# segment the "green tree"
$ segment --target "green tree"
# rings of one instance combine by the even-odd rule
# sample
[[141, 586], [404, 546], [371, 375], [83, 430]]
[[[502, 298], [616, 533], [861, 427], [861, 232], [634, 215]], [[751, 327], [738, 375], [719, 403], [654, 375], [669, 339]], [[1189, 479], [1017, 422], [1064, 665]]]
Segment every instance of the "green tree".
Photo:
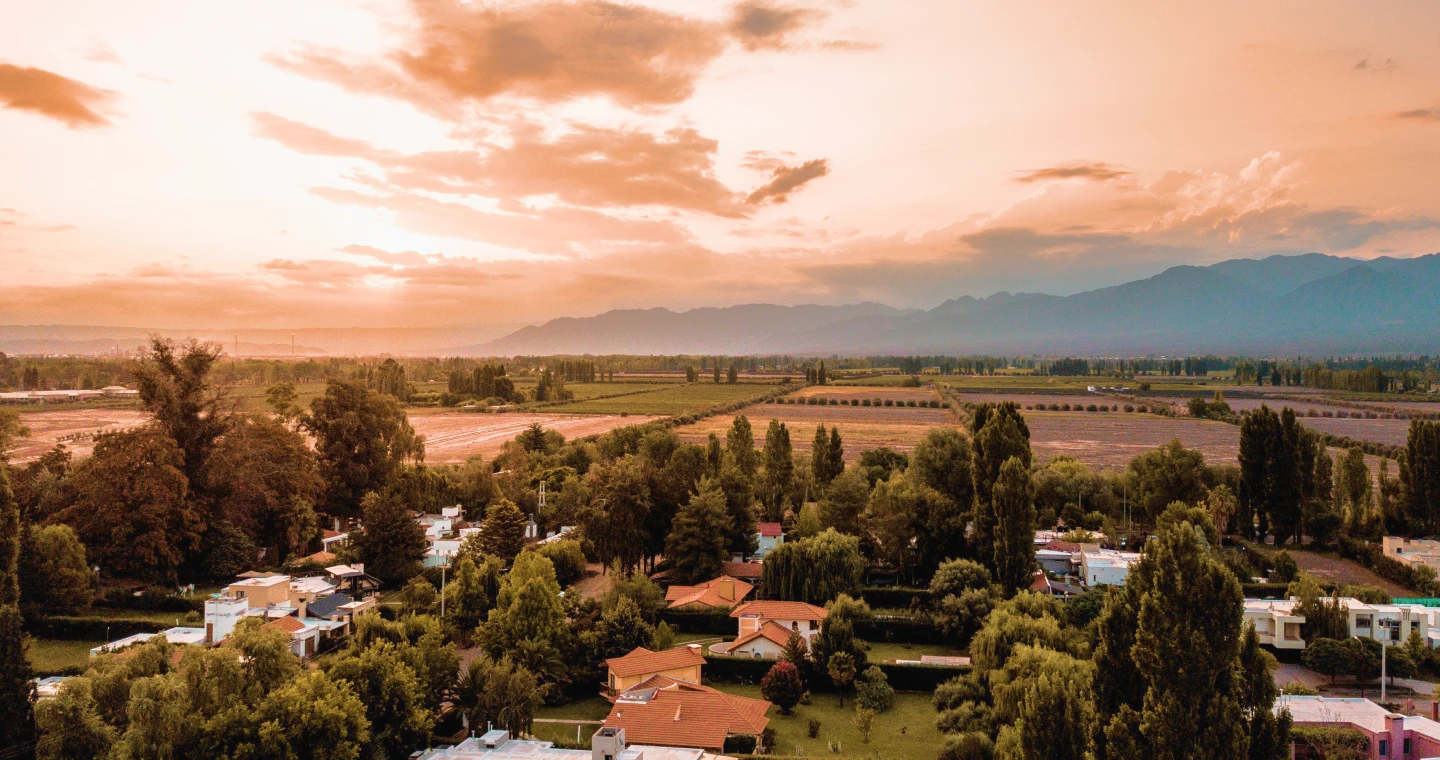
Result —
[[198, 483], [201, 470], [209, 458], [216, 441], [226, 434], [230, 421], [229, 415], [223, 411], [224, 397], [211, 386], [210, 373], [223, 351], [218, 344], [191, 341], [181, 344], [162, 338], [153, 338], [133, 370], [142, 406], [153, 415], [156, 424], [182, 451], [182, 471], [189, 481]]
[[683, 583], [695, 583], [717, 577], [728, 558], [727, 528], [731, 525], [724, 494], [714, 480], [707, 478], [699, 483], [699, 488], [676, 516], [666, 544], [665, 553], [677, 578]]
[[972, 475], [975, 492], [972, 541], [982, 561], [992, 560], [995, 541], [994, 509], [992, 503], [992, 491], [1003, 467], [1010, 458], [1017, 458], [1027, 471], [1033, 461], [1028, 427], [1014, 402], [1006, 402], [998, 406], [980, 405], [972, 413]]
[[1126, 474], [1129, 485], [1131, 501], [1151, 520], [1156, 520], [1169, 505], [1177, 501], [1192, 504], [1200, 503], [1206, 498], [1204, 457], [1199, 451], [1186, 449], [1177, 438], [1164, 445], [1134, 457], [1128, 465]]
[[500, 498], [489, 505], [484, 522], [481, 527], [481, 546], [486, 554], [496, 556], [508, 562], [519, 555], [525, 544], [525, 534], [529, 521], [525, 514], [510, 499]]
[[1087, 760], [1093, 757], [1091, 746], [1096, 717], [1091, 685], [1093, 665], [1060, 653], [1048, 653], [1037, 671], [1010, 683], [1016, 711], [1015, 723], [1002, 727], [996, 744], [997, 758], [1044, 758], [1058, 760]]
[[361, 747], [361, 757], [384, 758], [405, 756], [428, 738], [434, 720], [423, 704], [422, 685], [412, 669], [403, 660], [393, 642], [377, 641], [357, 653], [352, 651], [332, 662], [326, 672], [338, 682], [348, 683], [364, 706], [371, 740]]
[[1400, 479], [1402, 484], [1406, 511], [1410, 517], [1424, 527], [1427, 533], [1440, 532], [1440, 422], [1412, 420], [1407, 433], [1406, 449], [1400, 463]]
[[437, 593], [434, 585], [422, 575], [417, 575], [409, 579], [400, 593], [405, 611], [411, 614], [427, 614], [437, 605]]
[[495, 607], [490, 610], [485, 629], [487, 647], [493, 654], [511, 650], [520, 642], [528, 640], [544, 641], [557, 651], [561, 651], [571, 633], [561, 599], [561, 590], [555, 579], [553, 565], [547, 558], [532, 552], [523, 552], [516, 560], [512, 569], [502, 582]]
[[463, 710], [471, 726], [493, 725], [497, 728], [507, 730], [518, 736], [529, 731], [542, 697], [542, 688], [533, 673], [515, 665], [508, 657], [497, 661], [483, 654], [468, 663], [458, 679], [456, 704]]
[[915, 474], [927, 485], [946, 495], [956, 504], [968, 507], [974, 500], [975, 489], [972, 471], [972, 453], [968, 440], [956, 430], [951, 428], [932, 428], [911, 455], [911, 466]]
[[486, 556], [481, 559], [482, 565], [477, 566], [476, 561], [469, 556], [459, 558], [456, 564], [454, 579], [445, 589], [447, 618], [466, 638], [484, 618], [494, 603], [494, 595], [498, 594], [499, 578], [505, 564], [497, 558]]
[[19, 506], [12, 494], [8, 477], [9, 466], [3, 457], [4, 445], [8, 443], [9, 432], [17, 427], [0, 418], [0, 751], [10, 748], [26, 746], [34, 736], [33, 708], [34, 698], [22, 617], [19, 609], [20, 589], [17, 562], [19, 558]]
[[319, 536], [320, 526], [312, 506], [323, 488], [316, 459], [303, 435], [271, 417], [253, 417], [234, 420], [223, 437], [214, 444], [200, 474], [200, 488], [213, 502], [212, 515], [216, 520], [234, 525], [242, 530], [255, 545], [267, 548], [271, 564], [281, 564], [292, 555], [302, 552]]
[[402, 583], [420, 571], [423, 558], [428, 547], [423, 528], [416, 522], [408, 508], [393, 496], [370, 493], [361, 500], [363, 527], [350, 531], [350, 548], [364, 565], [367, 572], [388, 585]]
[[243, 756], [271, 758], [312, 758], [316, 760], [358, 760], [371, 737], [366, 716], [366, 707], [348, 684], [339, 682], [322, 672], [311, 671], [297, 677], [272, 692], [258, 705], [253, 720], [257, 728], [255, 744]]
[[859, 536], [864, 534], [864, 512], [870, 498], [871, 485], [863, 472], [857, 469], [851, 469], [843, 472], [832, 480], [819, 503], [822, 522], [825, 527], [829, 527], [846, 534]]
[[768, 492], [765, 500], [767, 509], [772, 517], [777, 519], [786, 507], [785, 496], [793, 486], [794, 478], [794, 468], [793, 449], [788, 428], [781, 422], [772, 418], [769, 424], [762, 452], [766, 485]]
[[627, 455], [606, 466], [592, 468], [586, 479], [593, 501], [585, 511], [580, 524], [585, 536], [592, 543], [601, 562], [607, 565], [618, 559], [626, 571], [638, 566], [644, 555], [648, 536], [647, 521], [652, 503], [648, 474], [644, 462], [634, 455]]
[[115, 729], [100, 719], [92, 692], [90, 679], [75, 676], [64, 682], [57, 697], [39, 702], [35, 707], [35, 719], [39, 740], [36, 747], [36, 755], [39, 760], [90, 760], [107, 757], [118, 736]]
[[620, 597], [612, 607], [603, 613], [592, 635], [592, 641], [599, 661], [624, 655], [640, 647], [651, 648], [654, 644], [654, 629], [644, 618], [638, 605], [629, 597]]
[[993, 559], [994, 575], [1001, 586], [1012, 592], [1026, 588], [1033, 579], [1035, 566], [1035, 547], [1034, 542], [1036, 515], [1031, 490], [1031, 479], [1028, 464], [1018, 457], [1013, 457], [1004, 464], [992, 489], [991, 501], [994, 530]]
[[887, 676], [877, 665], [871, 665], [856, 678], [856, 702], [859, 707], [877, 713], [884, 713], [893, 705], [895, 696], [894, 689], [889, 685]]
[[1248, 740], [1249, 760], [1284, 760], [1290, 753], [1290, 718], [1288, 710], [1276, 716], [1274, 705], [1278, 692], [1271, 672], [1276, 663], [1274, 656], [1262, 649], [1253, 625], [1246, 623], [1240, 656], [1241, 687], [1240, 692], [1241, 709]]
[[836, 532], [832, 527], [814, 537], [782, 544], [767, 554], [763, 564], [763, 582], [768, 594], [777, 599], [804, 601], [814, 604], [822, 604], [842, 594], [858, 594], [865, 569], [865, 562], [861, 554], [858, 538]]
[[60, 611], [73, 611], [90, 606], [94, 596], [94, 578], [86, 557], [86, 550], [69, 525], [28, 526], [27, 554], [18, 570], [22, 585], [21, 607], [40, 609], [52, 613]]
[[733, 419], [731, 428], [726, 433], [726, 450], [734, 463], [747, 478], [754, 479], [759, 463], [759, 458], [755, 448], [752, 429], [748, 418], [744, 415], [738, 415]]
[[72, 481], [77, 501], [58, 515], [56, 519], [70, 525], [87, 549], [88, 560], [99, 566], [103, 574], [167, 583], [175, 581], [183, 565], [197, 554], [204, 525], [189, 499], [189, 483], [184, 473], [184, 454], [168, 436], [152, 427], [99, 436], [93, 455], [76, 469]]
[[844, 704], [843, 699], [845, 690], [854, 680], [856, 673], [856, 666], [855, 659], [849, 652], [836, 652], [828, 659], [827, 671], [832, 683], [836, 686], [839, 700], [839, 706], [843, 708]]
[[[832, 458], [831, 438], [823, 423], [817, 425], [811, 452], [811, 470], [816, 483], [822, 487], [828, 486], [843, 468], [843, 458]], [[834, 432], [834, 441], [839, 441], [838, 428]], [[841, 455], [843, 457], [843, 449]]]
[[789, 715], [794, 707], [800, 700], [805, 690], [798, 668], [792, 662], [781, 660], [771, 667], [760, 683], [762, 697], [780, 707], [781, 715]]
[[302, 418], [302, 426], [315, 436], [315, 447], [325, 488], [322, 504], [327, 514], [354, 515], [366, 493], [383, 491], [397, 475], [406, 461], [422, 461], [424, 452], [423, 440], [416, 435], [397, 399], [392, 396], [373, 392], [361, 382], [330, 380], [324, 395], [312, 400], [310, 413]]
[[267, 386], [265, 394], [267, 406], [279, 417], [284, 420], [293, 420], [302, 410], [298, 404], [298, 394], [293, 383], [287, 382], [281, 382]]
[[1295, 561], [1288, 551], [1282, 549], [1273, 557], [1272, 568], [1269, 578], [1270, 583], [1282, 583], [1289, 584], [1299, 577], [1299, 568]]

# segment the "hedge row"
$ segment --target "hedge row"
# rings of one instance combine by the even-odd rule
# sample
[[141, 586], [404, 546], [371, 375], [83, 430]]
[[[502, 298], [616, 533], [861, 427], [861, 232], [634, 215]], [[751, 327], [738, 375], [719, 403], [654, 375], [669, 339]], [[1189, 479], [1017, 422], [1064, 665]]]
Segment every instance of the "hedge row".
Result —
[[[869, 641], [909, 644], [943, 644], [943, 636], [928, 619], [921, 617], [879, 616], [871, 619], [857, 622], [853, 631], [857, 637]], [[689, 612], [669, 610], [660, 610], [658, 618], [680, 633], [723, 636], [736, 634], [738, 624], [727, 613]]]
[[870, 586], [861, 589], [861, 595], [865, 602], [873, 608], [894, 609], [911, 609], [913, 605], [928, 607], [932, 600], [930, 592], [928, 588], [884, 587]]
[[189, 599], [171, 594], [165, 589], [147, 588], [138, 596], [124, 589], [112, 589], [94, 603], [94, 607], [138, 610], [147, 611], [187, 613], [193, 611], [204, 612], [204, 598]]
[[698, 612], [688, 612], [665, 609], [658, 612], [659, 620], [665, 622], [678, 633], [724, 636], [737, 634], [737, 621], [730, 617], [728, 613]]
[[1245, 598], [1254, 599], [1287, 599], [1288, 584], [1272, 583], [1243, 583], [1242, 588]]
[[[887, 663], [874, 663], [885, 673], [890, 686], [898, 691], [933, 692], [941, 683], [970, 672], [969, 666], [942, 666]], [[705, 679], [720, 683], [758, 684], [774, 665], [776, 660], [739, 657], [724, 655], [708, 655], [705, 670]], [[834, 686], [826, 679], [812, 679], [811, 691], [830, 691]]]
[[1413, 568], [1385, 555], [1380, 547], [1374, 544], [1348, 537], [1340, 537], [1339, 542], [1340, 556], [1356, 560], [1382, 577], [1417, 592], [1419, 596], [1440, 596], [1440, 583], [1437, 583], [1433, 570], [1421, 564]]
[[173, 626], [144, 620], [120, 619], [91, 616], [43, 616], [28, 621], [27, 632], [37, 638], [65, 640], [82, 640], [111, 641], [140, 633], [157, 633]]

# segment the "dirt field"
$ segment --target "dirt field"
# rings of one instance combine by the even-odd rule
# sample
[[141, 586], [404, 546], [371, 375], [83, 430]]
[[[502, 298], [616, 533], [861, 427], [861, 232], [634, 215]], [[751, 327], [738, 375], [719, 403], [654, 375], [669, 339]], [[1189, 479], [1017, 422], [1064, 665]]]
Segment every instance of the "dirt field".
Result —
[[1037, 460], [1042, 462], [1060, 454], [1065, 454], [1093, 467], [1121, 469], [1135, 456], [1178, 438], [1184, 446], [1201, 451], [1209, 463], [1235, 462], [1238, 452], [1239, 429], [1235, 426], [1213, 421], [1160, 417], [1135, 413], [1096, 413], [1034, 412], [1024, 412], [1031, 434], [1032, 444]]
[[1359, 563], [1332, 555], [1316, 553], [1289, 548], [1289, 552], [1300, 569], [1322, 579], [1345, 584], [1360, 584], [1380, 587], [1393, 596], [1415, 596], [1413, 591], [1381, 577]]
[[1308, 418], [1301, 420], [1303, 425], [1318, 431], [1345, 436], [1356, 440], [1371, 441], [1388, 445], [1405, 445], [1410, 421], [1401, 419], [1346, 419]]
[[[954, 417], [945, 409], [878, 408], [763, 404], [747, 408], [743, 411], [751, 423], [757, 447], [763, 446], [769, 421], [776, 418], [789, 427], [792, 445], [797, 452], [809, 452], [816, 424], [839, 425], [847, 462], [855, 462], [863, 450], [887, 446], [902, 452], [910, 452], [932, 427], [957, 426]], [[694, 443], [704, 443], [712, 431], [722, 437], [732, 424], [733, 415], [719, 415], [676, 429], [682, 439]]]
[[814, 397], [828, 400], [832, 398], [839, 400], [864, 399], [919, 400], [934, 400], [940, 398], [932, 388], [874, 387], [864, 387], [848, 386], [840, 387], [828, 386], [810, 386], [791, 395], [798, 399]]
[[410, 421], [416, 432], [425, 436], [426, 463], [458, 463], [476, 455], [488, 458], [498, 453], [505, 442], [513, 439], [528, 426], [538, 422], [545, 428], [560, 431], [567, 439], [603, 433], [621, 426], [644, 423], [657, 418], [645, 416], [581, 416], [550, 414], [490, 414], [452, 413], [412, 415]]
[[145, 424], [150, 418], [148, 413], [132, 410], [90, 409], [59, 411], [25, 412], [19, 414], [21, 424], [31, 429], [30, 437], [19, 439], [9, 453], [11, 464], [22, 465], [38, 458], [59, 443], [63, 443], [75, 458], [87, 458], [94, 449], [94, 436], [100, 432], [125, 430]]

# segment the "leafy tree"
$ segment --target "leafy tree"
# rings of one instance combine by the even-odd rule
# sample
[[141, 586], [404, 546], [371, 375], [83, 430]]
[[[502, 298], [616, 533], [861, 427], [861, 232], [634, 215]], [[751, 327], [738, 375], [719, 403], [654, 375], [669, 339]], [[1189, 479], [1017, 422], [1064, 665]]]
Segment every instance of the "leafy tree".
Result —
[[993, 566], [996, 579], [1004, 587], [1013, 592], [1027, 587], [1033, 578], [1035, 565], [1035, 547], [1034, 542], [1036, 514], [1031, 493], [1031, 480], [1028, 465], [1018, 457], [1012, 457], [1002, 467], [991, 491], [992, 521], [994, 527]]
[[868, 745], [873, 727], [873, 722], [876, 715], [876, 711], [867, 708], [857, 703], [856, 709], [853, 717], [852, 722], [856, 727], [862, 738], [862, 743]]
[[728, 548], [731, 553], [748, 557], [754, 554], [758, 547], [757, 530], [757, 515], [754, 502], [753, 479], [746, 476], [740, 467], [734, 463], [733, 458], [727, 455], [719, 474], [718, 485], [725, 496], [727, 511], [730, 517], [727, 532]]
[[1093, 665], [1060, 653], [1044, 653], [1036, 673], [1027, 673], [1008, 684], [1008, 699], [1015, 701], [1015, 723], [1002, 727], [996, 743], [996, 756], [1003, 758], [1043, 758], [1059, 760], [1087, 760], [1092, 757], [1091, 744], [1096, 718], [1091, 685]]
[[89, 760], [107, 757], [118, 738], [115, 729], [100, 718], [92, 692], [90, 679], [75, 676], [64, 681], [57, 697], [39, 702], [35, 707], [35, 720], [38, 734], [43, 737], [36, 747], [36, 755], [39, 760]]
[[1156, 520], [1169, 505], [1177, 501], [1192, 504], [1200, 503], [1206, 498], [1204, 457], [1199, 451], [1187, 449], [1176, 439], [1158, 448], [1141, 454], [1132, 459], [1127, 468], [1131, 499], [1149, 519]]
[[405, 610], [411, 614], [428, 614], [437, 604], [437, 593], [434, 585], [422, 575], [417, 575], [409, 579], [400, 593]]
[[481, 558], [481, 565], [477, 565], [475, 560], [465, 555], [456, 562], [454, 579], [445, 589], [448, 620], [466, 637], [483, 620], [491, 608], [498, 593], [499, 578], [505, 564], [497, 558], [486, 556]]
[[827, 615], [821, 623], [820, 633], [812, 639], [810, 646], [810, 658], [816, 672], [824, 673], [834, 654], [848, 653], [857, 672], [866, 667], [868, 660], [863, 642], [854, 636], [854, 624], [870, 619], [871, 611], [868, 605], [861, 600], [842, 594], [826, 605]]
[[19, 552], [19, 507], [11, 491], [8, 476], [8, 464], [3, 457], [4, 445], [8, 443], [9, 431], [17, 427], [0, 419], [0, 750], [26, 746], [33, 736], [33, 692], [22, 617], [19, 610], [20, 590], [17, 564]]
[[654, 647], [654, 629], [645, 619], [638, 605], [629, 597], [620, 597], [612, 607], [604, 612], [593, 633], [595, 648], [599, 661], [624, 655], [639, 647]]
[[1357, 446], [1353, 446], [1341, 461], [1336, 486], [1341, 501], [1352, 510], [1352, 513], [1368, 510], [1372, 487], [1372, 479], [1365, 461], [1364, 450]]
[[405, 462], [423, 460], [423, 440], [416, 435], [397, 399], [392, 396], [373, 392], [361, 382], [330, 380], [324, 395], [312, 400], [310, 413], [302, 418], [302, 426], [316, 437], [315, 447], [325, 488], [322, 504], [327, 513], [341, 515], [355, 515], [363, 495], [383, 491], [397, 475]]
[[340, 657], [331, 663], [327, 673], [335, 680], [350, 684], [365, 707], [372, 740], [362, 747], [361, 757], [387, 758], [404, 756], [428, 738], [434, 720], [423, 704], [422, 686], [414, 672], [401, 657], [394, 642], [378, 641], [359, 652]]
[[486, 554], [497, 556], [508, 562], [513, 560], [523, 549], [525, 541], [525, 534], [529, 521], [523, 512], [510, 500], [502, 498], [489, 504], [485, 519], [481, 527], [481, 545]]
[[856, 702], [860, 708], [872, 711], [877, 714], [885, 712], [893, 705], [895, 694], [894, 689], [888, 683], [888, 679], [883, 671], [877, 665], [872, 665], [856, 678]]
[[844, 691], [854, 680], [856, 673], [856, 666], [854, 657], [849, 652], [837, 652], [830, 656], [827, 666], [827, 672], [837, 689], [839, 701], [839, 706], [843, 708]]
[[724, 462], [724, 450], [717, 435], [713, 431], [708, 435], [706, 450], [706, 460], [708, 472], [712, 477], [718, 477]]
[[828, 454], [829, 470], [832, 475], [837, 476], [844, 471], [845, 467], [843, 441], [837, 425], [831, 427], [828, 445]]
[[420, 571], [423, 558], [428, 547], [423, 528], [415, 521], [409, 510], [392, 495], [366, 494], [361, 503], [363, 517], [362, 527], [351, 531], [349, 540], [350, 548], [365, 566], [367, 572], [387, 584], [397, 584], [405, 581]]
[[791, 662], [782, 660], [777, 662], [765, 675], [760, 684], [762, 697], [777, 705], [783, 715], [789, 715], [794, 707], [800, 700], [805, 690], [798, 668]]
[[1222, 533], [1226, 532], [1230, 520], [1236, 513], [1238, 506], [1238, 501], [1234, 494], [1227, 485], [1222, 483], [1209, 490], [1205, 502], [1205, 507], [1209, 511], [1212, 524]]
[[256, 757], [283, 758], [312, 758], [316, 760], [358, 760], [371, 737], [366, 716], [366, 707], [348, 684], [338, 682], [322, 672], [311, 671], [297, 677], [270, 693], [259, 705], [253, 720], [257, 729], [254, 747], [246, 755]]
[[241, 528], [254, 544], [269, 549], [270, 564], [281, 564], [294, 553], [303, 553], [321, 531], [312, 506], [323, 486], [314, 454], [310, 451], [304, 436], [271, 417], [235, 419], [222, 438], [216, 442], [200, 473], [200, 487], [213, 501], [213, 517]]
[[911, 469], [921, 481], [950, 498], [952, 502], [963, 507], [973, 504], [975, 491], [972, 469], [972, 452], [968, 441], [957, 430], [950, 428], [932, 428], [911, 455]]
[[843, 593], [858, 594], [866, 565], [860, 551], [858, 538], [838, 533], [832, 527], [812, 538], [783, 543], [767, 554], [763, 564], [763, 582], [768, 594], [777, 599], [805, 601], [814, 604], [822, 604]]
[[800, 539], [812, 537], [819, 534], [825, 527], [820, 515], [820, 510], [817, 504], [809, 503], [801, 508], [800, 513], [788, 533], [794, 539]]
[[723, 493], [715, 481], [707, 478], [700, 483], [699, 490], [692, 495], [688, 503], [677, 515], [667, 541], [666, 554], [678, 579], [683, 583], [694, 583], [717, 577], [728, 558], [726, 535], [730, 522]]
[[532, 552], [523, 552], [516, 560], [512, 569], [502, 582], [495, 607], [490, 610], [484, 632], [487, 648], [494, 654], [511, 650], [520, 642], [528, 640], [544, 641], [557, 651], [562, 651], [571, 632], [566, 619], [559, 586], [555, 579], [553, 564], [547, 558]]
[[1401, 459], [1400, 480], [1404, 487], [1405, 509], [1409, 516], [1423, 526], [1427, 533], [1440, 532], [1440, 422], [1412, 420], [1408, 429], [1405, 453]]
[[[814, 479], [821, 487], [828, 486], [843, 468], [843, 459], [832, 459], [831, 455], [830, 438], [823, 423], [817, 425], [811, 451], [811, 468]], [[838, 429], [835, 434], [838, 442]]]
[[1243, 719], [1248, 738], [1249, 760], [1284, 760], [1290, 753], [1290, 718], [1288, 710], [1276, 716], [1274, 705], [1278, 692], [1272, 673], [1275, 657], [1262, 649], [1253, 625], [1246, 624], [1240, 659], [1241, 682], [1240, 699]]
[[982, 405], [976, 408], [972, 416], [972, 475], [976, 495], [972, 522], [973, 526], [972, 542], [982, 560], [993, 557], [995, 538], [994, 508], [992, 504], [992, 492], [1002, 468], [1009, 459], [1016, 458], [1027, 471], [1032, 462], [1028, 427], [1014, 402], [1006, 402], [996, 407]]
[[508, 657], [497, 661], [484, 654], [468, 663], [458, 679], [456, 704], [463, 710], [471, 726], [493, 725], [519, 736], [529, 731], [542, 697], [542, 688], [534, 674], [522, 667], [516, 666]]
[[759, 460], [755, 447], [752, 429], [748, 418], [744, 415], [738, 415], [733, 419], [731, 428], [726, 433], [726, 451], [734, 463], [747, 478], [753, 479], [758, 468]]
[[794, 468], [793, 449], [788, 428], [776, 419], [771, 419], [762, 452], [766, 483], [769, 493], [766, 499], [766, 506], [771, 516], [777, 519], [784, 510], [785, 504], [782, 500], [785, 494], [791, 489], [794, 479]]
[[267, 387], [265, 394], [266, 398], [266, 405], [280, 418], [288, 421], [294, 419], [302, 411], [298, 404], [298, 394], [293, 383], [287, 382], [280, 382]]
[[39, 609], [47, 612], [72, 611], [88, 607], [94, 598], [94, 578], [86, 557], [85, 548], [69, 525], [28, 526], [25, 557], [19, 567], [22, 607]]
[[218, 344], [191, 341], [181, 344], [161, 338], [152, 338], [149, 346], [133, 369], [142, 407], [153, 414], [156, 424], [178, 447], [182, 454], [182, 471], [190, 482], [200, 483], [199, 475], [218, 439], [226, 434], [230, 419], [223, 409], [224, 398], [212, 387], [209, 376], [222, 351]]
[[586, 479], [593, 500], [581, 522], [585, 537], [593, 544], [601, 562], [607, 565], [618, 559], [626, 570], [638, 566], [643, 556], [648, 533], [646, 527], [651, 505], [651, 496], [645, 464], [637, 457], [632, 455], [617, 460], [606, 466], [593, 468]]
[[861, 452], [858, 462], [858, 469], [864, 473], [871, 488], [880, 481], [888, 479], [897, 473], [902, 472], [908, 467], [908, 457], [904, 454], [883, 446]]
[[557, 582], [563, 587], [569, 587], [578, 581], [585, 575], [588, 566], [581, 543], [576, 540], [567, 538], [542, 544], [530, 549], [550, 559], [555, 567]]
[[100, 566], [102, 573], [163, 583], [175, 582], [182, 566], [195, 555], [200, 546], [203, 523], [188, 499], [189, 485], [185, 474], [183, 453], [169, 437], [152, 427], [99, 436], [93, 455], [77, 468], [72, 482], [77, 496], [76, 502], [57, 516], [59, 520], [70, 525], [88, 550], [89, 560]]
[[1307, 641], [1323, 638], [1330, 639], [1340, 639], [1348, 636], [1348, 607], [1340, 600], [1338, 587], [1335, 591], [1335, 595], [1328, 599], [1314, 578], [1309, 576], [1301, 576], [1298, 580], [1291, 584], [1287, 594], [1298, 600], [1295, 609], [1296, 614], [1306, 617], [1306, 621], [1301, 628], [1302, 637]]
[[947, 736], [940, 750], [939, 760], [991, 760], [994, 755], [994, 744], [987, 734], [979, 731], [969, 731], [961, 734]]
[[1293, 558], [1287, 551], [1283, 550], [1277, 552], [1272, 561], [1272, 568], [1269, 578], [1270, 583], [1282, 583], [1289, 584], [1298, 578], [1300, 572], [1298, 566]]
[[1353, 669], [1350, 647], [1346, 645], [1345, 641], [1328, 638], [1318, 638], [1310, 641], [1302, 654], [1302, 660], [1306, 668], [1331, 678], [1332, 684], [1336, 676], [1350, 674]]
[[871, 484], [860, 469], [851, 469], [843, 472], [832, 480], [819, 503], [823, 525], [846, 534], [858, 536], [864, 534], [864, 511], [869, 501], [871, 489]]

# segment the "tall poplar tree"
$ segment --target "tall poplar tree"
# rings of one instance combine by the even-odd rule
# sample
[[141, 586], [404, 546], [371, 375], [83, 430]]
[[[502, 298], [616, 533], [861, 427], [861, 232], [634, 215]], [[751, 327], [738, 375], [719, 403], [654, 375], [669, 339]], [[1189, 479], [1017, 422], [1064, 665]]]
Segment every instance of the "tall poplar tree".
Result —
[[996, 580], [1011, 593], [1026, 588], [1033, 578], [1035, 563], [1035, 549], [1034, 538], [1037, 515], [1031, 490], [1031, 478], [1028, 464], [1017, 457], [1011, 457], [1002, 467], [993, 488], [991, 500], [994, 537], [992, 552], [992, 565]]
[[755, 448], [754, 439], [751, 425], [746, 415], [738, 415], [733, 419], [731, 428], [726, 433], [726, 450], [736, 465], [746, 477], [753, 478], [758, 468], [759, 462], [759, 457]]
[[1440, 422], [1412, 420], [1407, 435], [1406, 449], [1400, 463], [1400, 475], [1405, 502], [1405, 510], [1412, 521], [1422, 525], [1427, 533], [1440, 532]]
[[995, 541], [994, 511], [991, 501], [994, 485], [1004, 464], [1011, 458], [1018, 458], [1027, 471], [1033, 461], [1028, 427], [1014, 402], [1006, 402], [998, 406], [982, 405], [975, 410], [973, 418], [972, 475], [976, 492], [972, 516], [973, 532], [971, 538], [979, 559], [994, 571], [993, 548]]
[[[27, 746], [34, 737], [33, 705], [34, 696], [23, 628], [23, 619], [18, 607], [20, 598], [18, 573], [19, 535], [20, 523], [18, 503], [13, 495], [8, 476], [9, 463], [0, 455], [0, 754], [9, 755], [3, 750]], [[0, 418], [0, 453], [8, 447], [9, 439], [6, 420]], [[26, 756], [28, 751], [16, 755]]]

